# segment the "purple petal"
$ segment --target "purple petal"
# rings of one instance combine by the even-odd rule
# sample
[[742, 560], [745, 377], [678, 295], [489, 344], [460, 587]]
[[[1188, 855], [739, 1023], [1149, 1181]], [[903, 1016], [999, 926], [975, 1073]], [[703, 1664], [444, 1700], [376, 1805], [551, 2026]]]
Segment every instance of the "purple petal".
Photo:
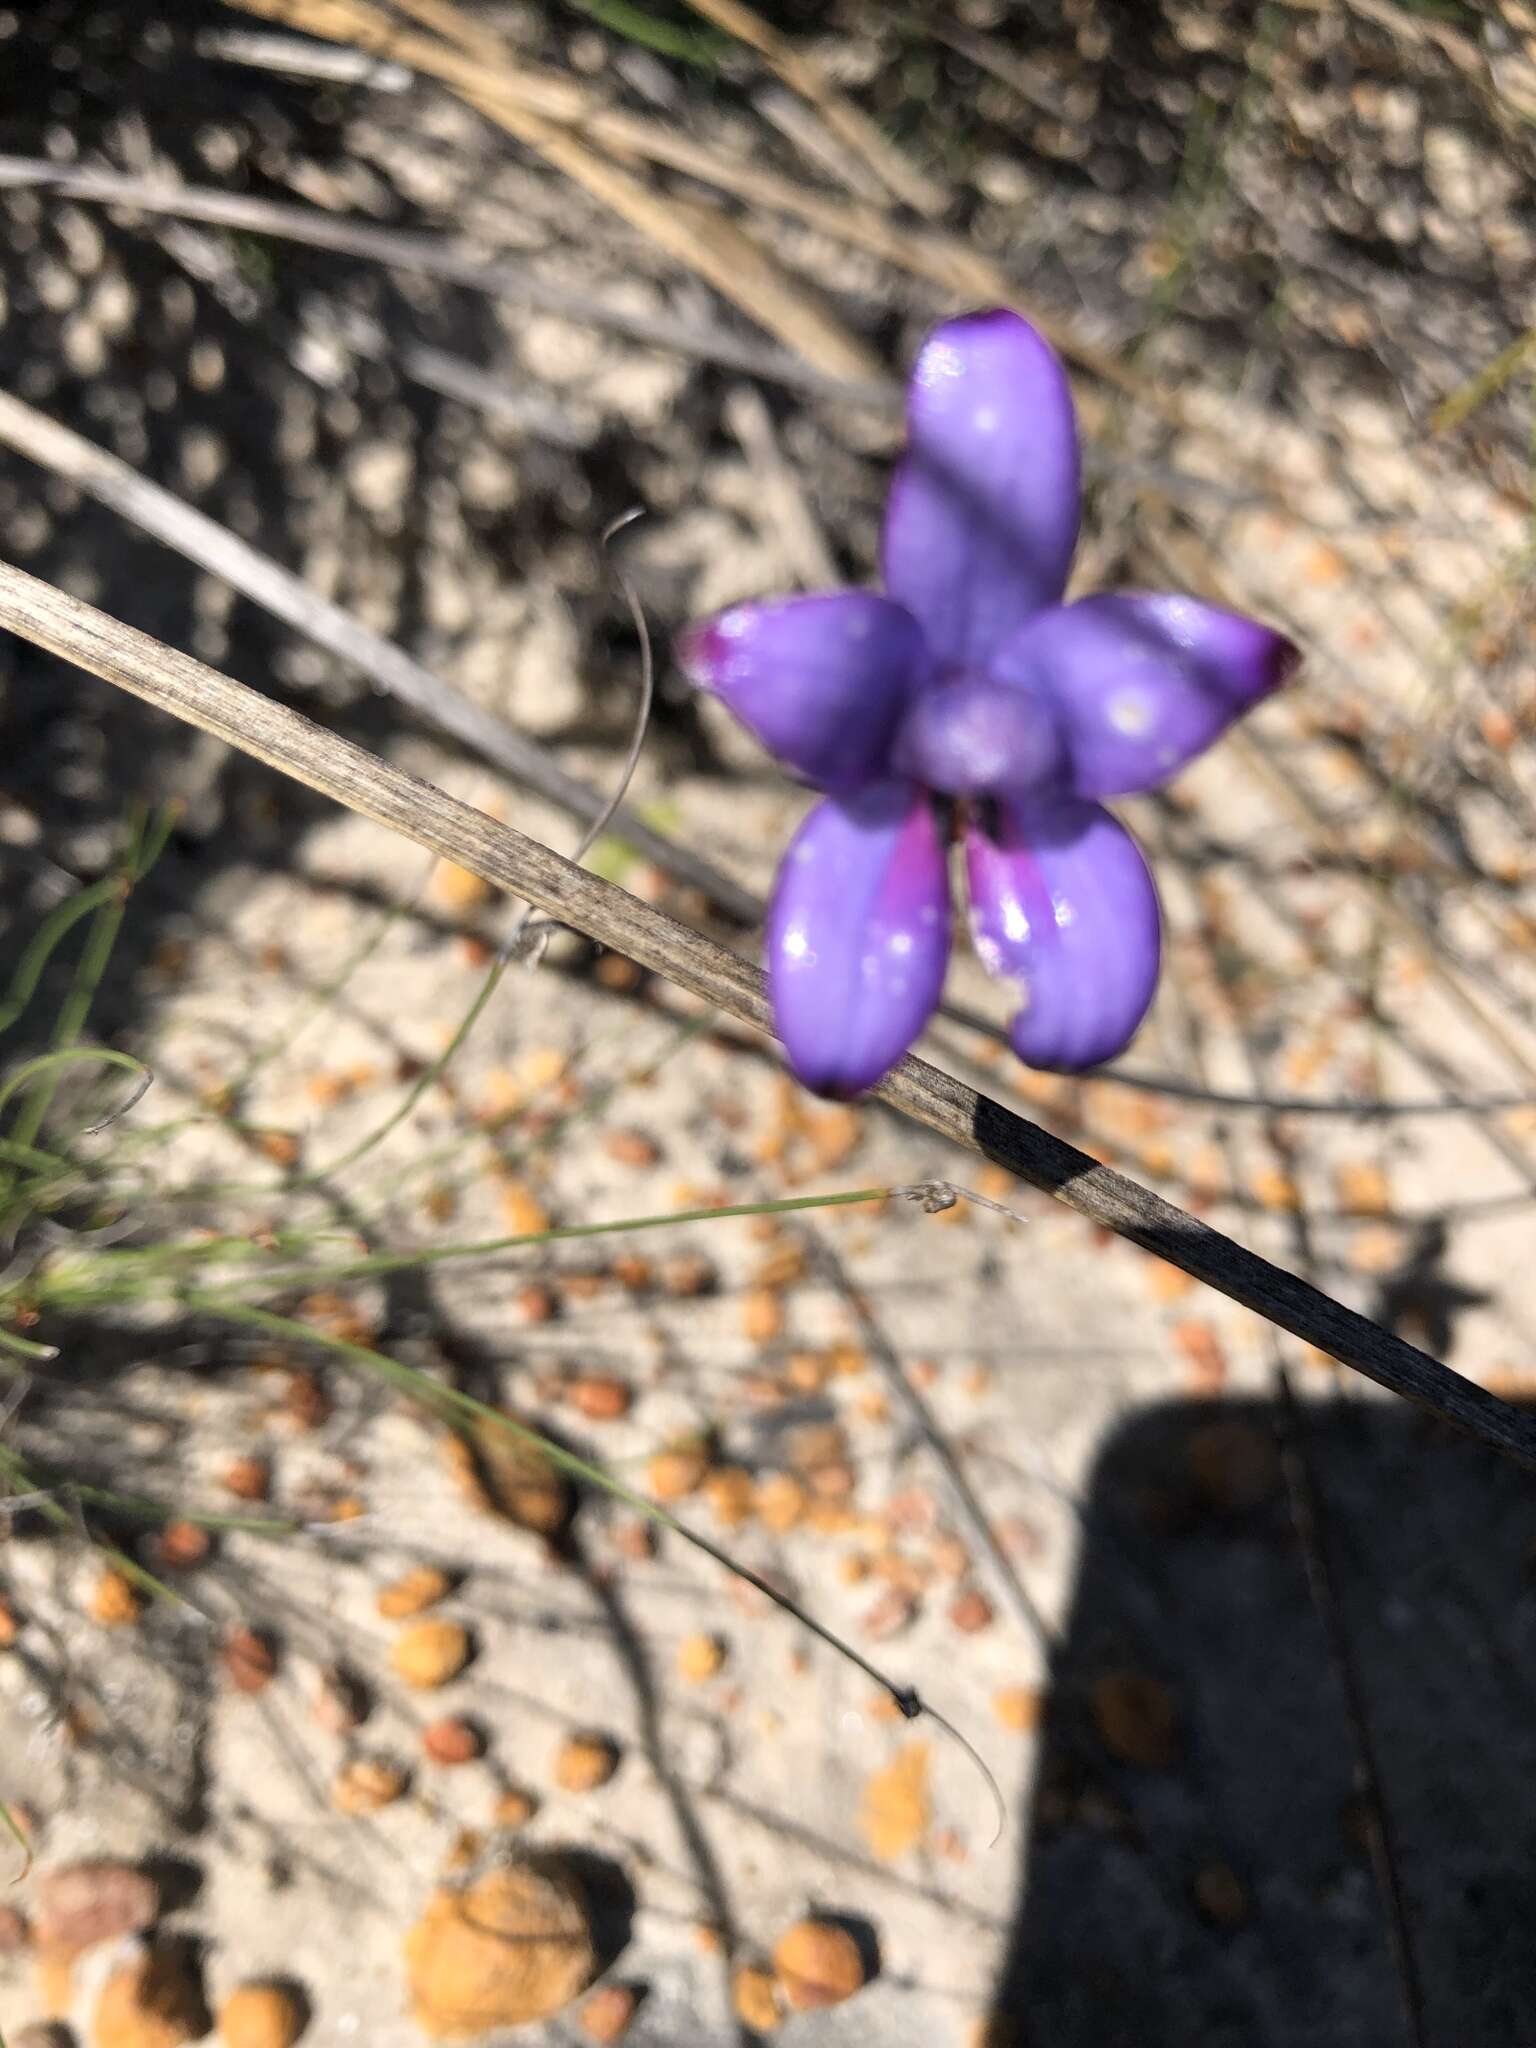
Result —
[[1132, 1038], [1152, 1001], [1158, 979], [1161, 939], [1159, 905], [1150, 872], [1133, 838], [1099, 805], [1059, 795], [1037, 801], [1010, 796], [997, 802], [991, 837], [974, 827], [967, 834], [972, 933], [978, 954], [991, 973], [1020, 982], [1023, 1000], [1009, 1032], [1018, 1055], [1032, 1066], [1074, 1071], [1094, 1066], [1118, 1054]]
[[894, 728], [926, 656], [920, 628], [903, 607], [876, 593], [851, 590], [735, 607], [688, 629], [679, 646], [681, 664], [692, 683], [713, 691], [784, 764], [820, 788], [839, 791], [856, 788], [882, 770]]
[[963, 672], [919, 692], [908, 708], [893, 745], [892, 766], [933, 789], [959, 796], [1031, 788], [1059, 777], [1064, 763], [1064, 745], [1055, 705], [1049, 694]]
[[921, 622], [934, 654], [946, 662], [981, 664], [1038, 611], [1060, 601], [1072, 559], [1079, 525], [1079, 452], [1071, 392], [1061, 362], [1038, 331], [1012, 311], [996, 310], [951, 321], [934, 330], [917, 357], [908, 391], [908, 450], [892, 482], [884, 528], [883, 563], [885, 586]]
[[945, 852], [931, 804], [912, 784], [887, 782], [842, 799], [826, 799], [810, 813], [784, 855], [764, 935], [768, 984], [777, 1033], [801, 1082], [818, 1093], [844, 1098], [873, 1086], [911, 1045], [939, 1000], [949, 949], [949, 904]]
[[1070, 784], [1084, 797], [1102, 797], [1143, 791], [1164, 781], [1214, 741], [1229, 724], [1288, 679], [1300, 657], [1290, 640], [1255, 621], [1184, 596], [1125, 593], [1092, 596], [1037, 616], [996, 658], [995, 673], [1053, 695], [1060, 710], [1071, 761]]

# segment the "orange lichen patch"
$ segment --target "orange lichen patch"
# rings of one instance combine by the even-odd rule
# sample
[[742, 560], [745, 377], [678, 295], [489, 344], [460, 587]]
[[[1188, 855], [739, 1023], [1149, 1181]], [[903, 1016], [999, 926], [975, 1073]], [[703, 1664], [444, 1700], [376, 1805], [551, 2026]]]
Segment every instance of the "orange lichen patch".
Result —
[[1101, 1743], [1117, 1761], [1148, 1770], [1168, 1769], [1176, 1759], [1178, 1742], [1177, 1717], [1170, 1689], [1150, 1675], [1122, 1669], [1102, 1675], [1094, 1684], [1090, 1696], [1091, 1715]]
[[862, 1830], [874, 1854], [882, 1860], [893, 1861], [920, 1845], [932, 1817], [928, 1792], [929, 1744], [913, 1741], [900, 1749], [892, 1762], [866, 1780], [860, 1817]]
[[783, 1534], [800, 1522], [806, 1510], [806, 1495], [804, 1487], [790, 1473], [776, 1472], [768, 1475], [758, 1482], [755, 1489], [755, 1503], [758, 1519], [772, 1532]]
[[432, 1893], [422, 1918], [406, 1937], [405, 1953], [414, 2019], [433, 2040], [467, 2040], [496, 2029], [526, 2025], [561, 2011], [586, 1988], [596, 1963], [587, 1905], [575, 1878], [557, 1859], [545, 1857], [499, 1865], [463, 1890], [445, 1886]]

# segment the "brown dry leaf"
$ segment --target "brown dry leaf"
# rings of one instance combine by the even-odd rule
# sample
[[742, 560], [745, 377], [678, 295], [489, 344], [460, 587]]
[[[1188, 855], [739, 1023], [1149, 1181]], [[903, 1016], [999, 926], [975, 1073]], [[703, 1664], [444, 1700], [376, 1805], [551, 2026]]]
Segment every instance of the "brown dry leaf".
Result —
[[464, 916], [481, 908], [494, 894], [492, 886], [479, 875], [443, 858], [434, 867], [429, 886], [431, 898], [452, 916]]
[[576, 1879], [556, 1857], [538, 1857], [500, 1865], [463, 1890], [445, 1886], [432, 1893], [422, 1918], [406, 1937], [405, 1954], [413, 2017], [433, 2040], [469, 2040], [494, 2029], [522, 2026], [560, 2012], [588, 1985], [596, 1960], [588, 1909]]
[[866, 1782], [861, 1811], [861, 1827], [875, 1857], [891, 1862], [920, 1845], [931, 1819], [928, 1785], [930, 1745], [916, 1740], [902, 1747], [890, 1764], [871, 1776]]

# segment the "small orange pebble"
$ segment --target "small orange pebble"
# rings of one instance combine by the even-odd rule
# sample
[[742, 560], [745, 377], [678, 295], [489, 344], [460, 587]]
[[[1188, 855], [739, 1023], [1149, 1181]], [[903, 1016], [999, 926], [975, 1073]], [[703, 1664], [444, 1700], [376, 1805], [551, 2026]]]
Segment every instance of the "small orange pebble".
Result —
[[1176, 1299], [1193, 1290], [1195, 1283], [1189, 1274], [1163, 1260], [1153, 1257], [1148, 1261], [1146, 1269], [1148, 1288], [1155, 1302], [1168, 1302]]
[[560, 1788], [570, 1793], [585, 1793], [601, 1787], [613, 1777], [619, 1767], [620, 1753], [615, 1741], [602, 1733], [584, 1732], [567, 1736], [558, 1750], [554, 1765], [554, 1778]]
[[970, 1368], [962, 1378], [960, 1383], [962, 1391], [971, 1397], [979, 1397], [990, 1391], [994, 1383], [995, 1376], [991, 1368], [980, 1363]]
[[888, 1397], [881, 1388], [871, 1387], [860, 1394], [856, 1403], [856, 1411], [863, 1420], [874, 1423], [879, 1423], [889, 1420], [891, 1410]]
[[1185, 1449], [1190, 1473], [1196, 1487], [1209, 1504], [1224, 1512], [1244, 1512], [1259, 1507], [1277, 1491], [1282, 1477], [1278, 1449], [1271, 1433], [1235, 1416], [1221, 1416], [1192, 1430]]
[[864, 1583], [870, 1576], [871, 1567], [869, 1559], [861, 1553], [851, 1552], [839, 1558], [836, 1567], [836, 1574], [841, 1583], [852, 1586]]
[[1091, 1714], [1100, 1740], [1111, 1756], [1121, 1763], [1148, 1770], [1168, 1769], [1176, 1759], [1178, 1745], [1177, 1720], [1172, 1694], [1164, 1684], [1148, 1675], [1126, 1669], [1103, 1674], [1093, 1685], [1090, 1697]]
[[908, 1370], [908, 1376], [912, 1384], [922, 1391], [930, 1390], [937, 1382], [940, 1376], [941, 1369], [937, 1361], [930, 1358], [914, 1360]]
[[447, 1573], [434, 1566], [419, 1566], [410, 1570], [380, 1590], [375, 1601], [377, 1612], [386, 1620], [408, 1619], [423, 1613], [446, 1597], [451, 1590], [452, 1582]]
[[613, 2048], [627, 2033], [638, 2006], [638, 1994], [628, 1985], [611, 1984], [598, 1987], [582, 2002], [576, 2021], [585, 2037], [602, 2048]]
[[435, 1182], [428, 1187], [422, 1198], [422, 1211], [429, 1222], [442, 1225], [452, 1221], [458, 1211], [459, 1198], [456, 1190], [445, 1182]]
[[787, 1929], [774, 1947], [774, 1965], [784, 1996], [794, 2011], [808, 2011], [838, 2004], [855, 1995], [866, 1983], [866, 1973], [857, 1942], [849, 1931], [836, 1923], [808, 1917]]
[[515, 1307], [524, 1324], [536, 1325], [544, 1323], [554, 1318], [558, 1310], [557, 1300], [550, 1288], [539, 1283], [530, 1283], [519, 1290], [515, 1298]]
[[4, 1596], [0, 1596], [0, 1649], [7, 1649], [14, 1646], [20, 1634], [22, 1624], [14, 1607]]
[[660, 1268], [661, 1285], [666, 1293], [675, 1298], [694, 1298], [711, 1292], [716, 1284], [716, 1270], [707, 1257], [698, 1253], [674, 1254], [663, 1261]]
[[432, 1762], [445, 1767], [457, 1766], [476, 1760], [483, 1752], [483, 1741], [478, 1731], [468, 1722], [458, 1717], [445, 1717], [427, 1725], [422, 1732], [422, 1747], [425, 1754]]
[[1391, 1188], [1385, 1171], [1374, 1162], [1344, 1162], [1335, 1169], [1334, 1182], [1339, 1207], [1347, 1214], [1362, 1217], [1381, 1218], [1390, 1214], [1392, 1207]]
[[782, 1299], [769, 1288], [755, 1287], [743, 1294], [740, 1306], [741, 1333], [752, 1343], [765, 1344], [776, 1340], [783, 1332], [785, 1318]]
[[1303, 1205], [1300, 1189], [1291, 1173], [1273, 1165], [1258, 1168], [1250, 1179], [1250, 1191], [1256, 1201], [1265, 1209], [1287, 1213], [1299, 1213]]
[[1483, 713], [1479, 721], [1479, 731], [1486, 744], [1500, 751], [1506, 751], [1515, 744], [1519, 736], [1519, 728], [1509, 712], [1498, 706], [1490, 706]]
[[570, 1382], [566, 1389], [566, 1398], [571, 1406], [589, 1421], [609, 1421], [621, 1419], [630, 1411], [633, 1399], [632, 1391], [627, 1383], [615, 1377], [600, 1375], [584, 1375]]
[[787, 1238], [775, 1245], [760, 1262], [755, 1275], [755, 1283], [759, 1288], [780, 1289], [790, 1287], [805, 1278], [808, 1270], [807, 1248], [800, 1241]]
[[1188, 1385], [1192, 1393], [1209, 1396], [1220, 1392], [1227, 1378], [1227, 1362], [1220, 1339], [1212, 1325], [1204, 1319], [1192, 1318], [1175, 1323], [1170, 1330], [1171, 1340], [1184, 1357], [1188, 1370]]
[[441, 858], [434, 867], [429, 882], [429, 893], [435, 902], [453, 915], [460, 916], [473, 912], [485, 904], [494, 894], [493, 886], [473, 871]]
[[1016, 1733], [1031, 1733], [1039, 1726], [1043, 1705], [1041, 1693], [1034, 1687], [1020, 1685], [1001, 1688], [992, 1695], [993, 1716], [1003, 1728]]
[[648, 1292], [654, 1284], [654, 1269], [650, 1261], [635, 1253], [623, 1253], [616, 1256], [611, 1263], [610, 1270], [613, 1279], [633, 1295]]
[[765, 2033], [775, 2030], [782, 2017], [777, 1978], [771, 1971], [759, 1965], [740, 1965], [733, 1974], [731, 1988], [732, 2004], [737, 2018], [751, 2031]]
[[264, 1690], [275, 1675], [277, 1664], [276, 1654], [270, 1639], [250, 1628], [242, 1626], [234, 1629], [226, 1639], [221, 1652], [221, 1662], [230, 1684], [241, 1693], [253, 1694]]
[[825, 1171], [832, 1171], [846, 1164], [857, 1149], [862, 1133], [862, 1121], [858, 1110], [849, 1105], [839, 1105], [808, 1116], [804, 1121], [804, 1133], [817, 1167]]
[[679, 1646], [677, 1662], [680, 1675], [689, 1683], [704, 1683], [718, 1675], [725, 1665], [727, 1653], [725, 1644], [716, 1636], [700, 1634], [686, 1638]]
[[604, 1142], [604, 1148], [608, 1157], [616, 1163], [634, 1169], [653, 1168], [661, 1159], [661, 1148], [653, 1137], [638, 1129], [621, 1129], [609, 1132]]
[[408, 1685], [416, 1689], [435, 1689], [448, 1683], [460, 1673], [470, 1661], [472, 1646], [467, 1630], [460, 1624], [446, 1619], [435, 1618], [418, 1622], [398, 1636], [391, 1649], [390, 1660], [397, 1675]]
[[1251, 1904], [1247, 1889], [1230, 1865], [1218, 1860], [1205, 1866], [1196, 1875], [1192, 1887], [1193, 1899], [1199, 1913], [1212, 1925], [1225, 1930], [1233, 1930], [1245, 1924], [1251, 1915]]
[[918, 1603], [913, 1594], [904, 1589], [892, 1587], [882, 1592], [864, 1616], [860, 1625], [862, 1634], [868, 1639], [877, 1642], [889, 1640], [909, 1627], [916, 1617]]
[[978, 1589], [970, 1588], [959, 1593], [949, 1608], [949, 1623], [959, 1632], [968, 1634], [980, 1632], [991, 1626], [995, 1617], [992, 1605], [985, 1594]]
[[493, 957], [493, 950], [488, 940], [475, 934], [465, 934], [458, 942], [460, 952], [466, 964], [473, 969], [480, 969], [489, 965]]
[[397, 1766], [381, 1758], [360, 1757], [351, 1760], [343, 1766], [331, 1788], [332, 1803], [338, 1811], [353, 1817], [375, 1813], [398, 1801], [405, 1792], [408, 1781], [406, 1773]]
[[101, 1572], [92, 1589], [88, 1609], [91, 1619], [102, 1627], [115, 1628], [130, 1626], [138, 1622], [145, 1606], [144, 1596], [124, 1573], [109, 1566]]
[[644, 970], [630, 958], [616, 953], [604, 953], [596, 962], [593, 969], [595, 979], [608, 991], [623, 994], [632, 993], [639, 988], [644, 978]]
[[500, 1828], [516, 1829], [524, 1826], [538, 1810], [538, 1802], [532, 1794], [520, 1788], [508, 1788], [499, 1794], [493, 1809], [493, 1823]]
[[212, 1550], [212, 1536], [206, 1528], [187, 1520], [175, 1520], [164, 1525], [153, 1546], [157, 1565], [163, 1570], [187, 1569], [203, 1562]]
[[693, 1494], [703, 1484], [709, 1469], [707, 1456], [697, 1444], [684, 1443], [659, 1452], [650, 1459], [647, 1468], [648, 1489], [659, 1502], [672, 1503]]
[[269, 1498], [271, 1487], [271, 1468], [268, 1459], [252, 1454], [246, 1454], [231, 1460], [223, 1470], [222, 1483], [226, 1491], [241, 1500], [249, 1502], [264, 1502]]
[[774, 1472], [757, 1482], [754, 1499], [758, 1519], [774, 1533], [785, 1533], [802, 1519], [806, 1506], [805, 1488], [790, 1473]]
[[327, 1733], [338, 1736], [347, 1736], [361, 1725], [368, 1712], [368, 1700], [360, 1684], [341, 1667], [331, 1666], [321, 1671], [311, 1706], [312, 1719]]
[[619, 1555], [632, 1562], [646, 1562], [654, 1558], [657, 1552], [658, 1540], [655, 1527], [649, 1520], [637, 1515], [615, 1522], [612, 1531], [612, 1544]]
[[376, 1332], [374, 1319], [349, 1297], [332, 1291], [323, 1290], [306, 1297], [299, 1305], [298, 1316], [331, 1337], [367, 1348], [372, 1345]]
[[752, 1517], [756, 1504], [756, 1488], [751, 1474], [742, 1466], [726, 1465], [711, 1471], [704, 1482], [704, 1492], [716, 1519], [726, 1528], [739, 1527]]
[[283, 1398], [283, 1410], [295, 1427], [306, 1432], [318, 1429], [328, 1420], [332, 1412], [331, 1401], [319, 1379], [311, 1372], [299, 1370], [291, 1374]]
[[272, 1129], [256, 1134], [255, 1141], [258, 1151], [271, 1162], [283, 1168], [290, 1168], [296, 1164], [300, 1156], [300, 1142], [293, 1133]]
[[520, 1236], [536, 1236], [547, 1232], [551, 1226], [549, 1214], [525, 1183], [510, 1182], [502, 1188], [499, 1198], [499, 1207], [502, 1220], [509, 1234]]
[[560, 1275], [558, 1284], [562, 1298], [569, 1304], [596, 1300], [603, 1294], [605, 1284], [604, 1276], [596, 1272], [571, 1272]]
[[822, 1391], [831, 1374], [831, 1365], [825, 1354], [812, 1351], [792, 1353], [785, 1366], [785, 1378], [795, 1391], [808, 1394]]

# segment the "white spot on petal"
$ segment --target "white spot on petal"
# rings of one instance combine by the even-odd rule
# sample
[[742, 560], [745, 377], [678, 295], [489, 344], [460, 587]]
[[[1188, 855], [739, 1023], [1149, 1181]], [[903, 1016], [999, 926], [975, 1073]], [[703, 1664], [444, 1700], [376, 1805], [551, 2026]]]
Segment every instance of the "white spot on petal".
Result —
[[1110, 724], [1119, 733], [1128, 737], [1143, 736], [1152, 726], [1152, 708], [1147, 698], [1138, 691], [1122, 690], [1110, 699], [1107, 706], [1107, 716]]

